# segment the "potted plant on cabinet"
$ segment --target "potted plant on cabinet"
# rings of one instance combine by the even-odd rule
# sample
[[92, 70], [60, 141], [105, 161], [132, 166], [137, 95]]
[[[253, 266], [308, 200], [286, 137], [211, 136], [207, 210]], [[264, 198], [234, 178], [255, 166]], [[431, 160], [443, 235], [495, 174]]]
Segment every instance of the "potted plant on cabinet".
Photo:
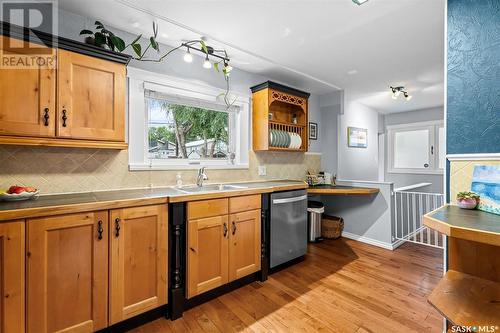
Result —
[[480, 198], [480, 196], [476, 193], [474, 192], [464, 191], [458, 193], [456, 198], [457, 200], [457, 204], [460, 208], [467, 209], [475, 209], [479, 202]]

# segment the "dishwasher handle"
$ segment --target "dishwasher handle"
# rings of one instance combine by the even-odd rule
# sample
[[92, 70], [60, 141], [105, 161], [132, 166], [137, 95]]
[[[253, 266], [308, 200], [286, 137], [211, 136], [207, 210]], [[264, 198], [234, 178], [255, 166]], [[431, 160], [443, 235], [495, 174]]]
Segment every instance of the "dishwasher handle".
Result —
[[286, 198], [280, 199], [276, 199], [272, 200], [272, 203], [275, 204], [280, 204], [291, 203], [300, 201], [307, 200], [308, 196], [306, 195], [308, 194], [297, 197]]

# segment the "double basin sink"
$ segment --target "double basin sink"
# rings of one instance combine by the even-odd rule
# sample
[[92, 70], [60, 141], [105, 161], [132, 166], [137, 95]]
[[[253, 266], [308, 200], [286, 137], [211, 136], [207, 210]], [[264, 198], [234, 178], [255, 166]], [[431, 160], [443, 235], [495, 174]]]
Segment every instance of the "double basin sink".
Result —
[[235, 190], [246, 189], [249, 187], [236, 185], [222, 184], [207, 184], [209, 185], [204, 185], [200, 187], [195, 185], [196, 186], [189, 186], [178, 188], [176, 188], [177, 191], [182, 192], [187, 194], [190, 193], [213, 192], [218, 192]]

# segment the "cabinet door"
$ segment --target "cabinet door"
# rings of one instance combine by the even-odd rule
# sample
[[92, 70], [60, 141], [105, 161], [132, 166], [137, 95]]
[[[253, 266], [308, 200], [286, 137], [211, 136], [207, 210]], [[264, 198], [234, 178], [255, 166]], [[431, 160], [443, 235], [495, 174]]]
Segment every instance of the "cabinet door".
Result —
[[110, 290], [110, 325], [167, 303], [167, 264], [168, 258], [167, 205], [155, 205], [140, 207], [128, 208], [111, 211]]
[[[0, 135], [29, 136], [36, 136], [55, 137], [55, 97], [56, 81], [55, 70], [46, 65], [44, 66], [37, 66], [24, 69], [19, 66], [11, 69], [3, 68], [0, 69]], [[3, 46], [11, 40], [7, 37], [2, 37]], [[23, 55], [20, 50], [19, 53], [11, 53], [14, 57]], [[49, 117], [45, 120], [44, 116]], [[27, 53], [26, 56], [32, 56]]]
[[18, 221], [14, 222], [0, 223], [0, 332], [5, 333], [11, 333], [24, 332], [25, 328], [25, 300], [24, 302], [25, 292], [25, 226], [24, 221]]
[[243, 212], [230, 215], [229, 257], [229, 281], [233, 281], [260, 270], [261, 266], [261, 210], [253, 210], [251, 211]]
[[124, 141], [125, 125], [125, 75], [126, 69], [124, 65], [59, 49], [58, 54], [58, 117], [57, 136], [67, 138], [97, 140]]
[[72, 332], [91, 332], [107, 327], [108, 267], [108, 212], [104, 211], [73, 214], [52, 217], [32, 219], [27, 221], [28, 244], [27, 275], [27, 322], [28, 332], [38, 333], [63, 331]]
[[220, 286], [228, 282], [228, 241], [227, 236], [229, 238], [228, 215], [192, 220], [188, 221], [188, 238], [187, 251], [188, 269], [187, 278], [188, 282], [187, 286], [188, 298], [192, 297]]

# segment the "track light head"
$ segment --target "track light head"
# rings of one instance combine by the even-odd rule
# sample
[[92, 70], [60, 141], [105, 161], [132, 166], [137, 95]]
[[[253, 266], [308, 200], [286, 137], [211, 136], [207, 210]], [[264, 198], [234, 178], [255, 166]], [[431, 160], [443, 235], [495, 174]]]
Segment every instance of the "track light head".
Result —
[[191, 48], [187, 47], [187, 50], [183, 57], [184, 61], [188, 63], [191, 63], [193, 61], [193, 57], [191, 53], [190, 54], [190, 49]]
[[208, 54], [207, 54], [205, 59], [203, 63], [203, 68], [208, 69], [210, 69], [212, 67], [212, 63], [210, 61], [208, 57]]

